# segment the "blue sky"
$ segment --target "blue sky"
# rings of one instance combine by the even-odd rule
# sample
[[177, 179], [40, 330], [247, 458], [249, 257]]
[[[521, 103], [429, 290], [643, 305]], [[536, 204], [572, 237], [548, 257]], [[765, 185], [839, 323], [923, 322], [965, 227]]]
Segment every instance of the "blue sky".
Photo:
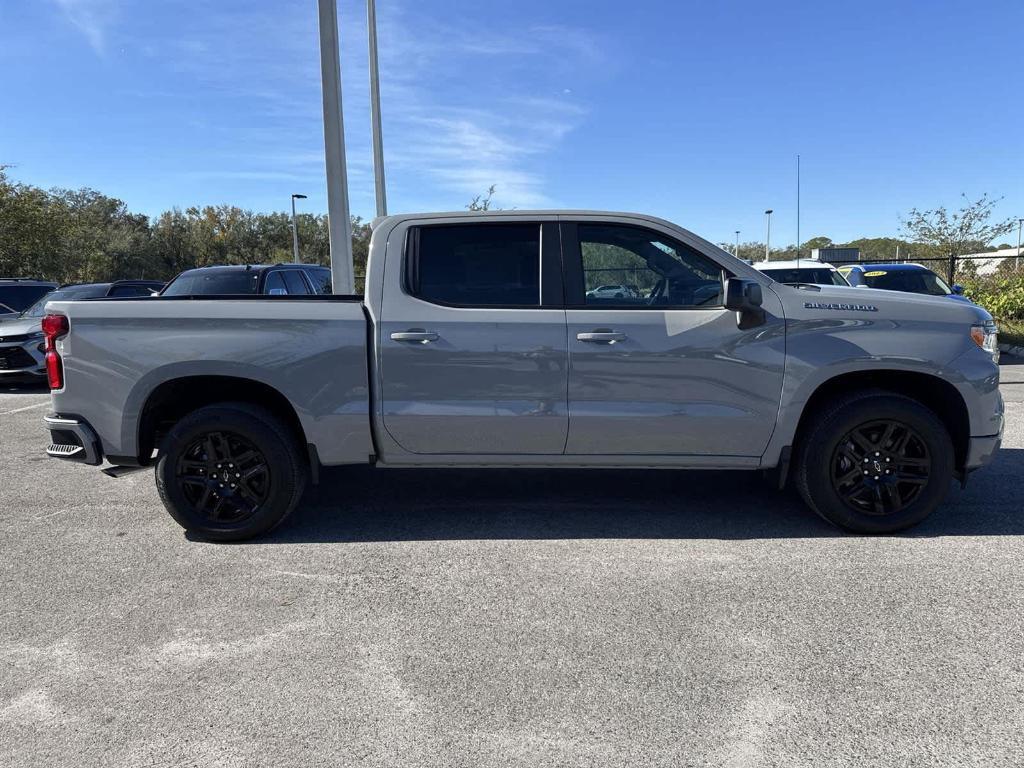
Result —
[[[637, 210], [665, 216], [715, 241], [763, 238], [763, 210], [774, 208], [773, 242], [795, 242], [795, 154], [801, 153], [803, 172], [802, 236], [826, 234], [837, 240], [898, 232], [900, 216], [912, 207], [957, 206], [960, 194], [1005, 196], [997, 213], [1024, 217], [1024, 44], [1024, 4], [1020, 0], [808, 2], [639, 2], [520, 0], [514, 3], [378, 0], [385, 149], [391, 211], [457, 209], [494, 182], [500, 207], [566, 207]], [[285, 210], [290, 192], [306, 193], [305, 211], [326, 210], [315, 0], [0, 0], [0, 163], [14, 164], [14, 178], [43, 186], [90, 186], [124, 199], [133, 210], [154, 214], [175, 205], [231, 203], [260, 210]], [[353, 213], [374, 215], [363, 0], [340, 0], [345, 117]]]

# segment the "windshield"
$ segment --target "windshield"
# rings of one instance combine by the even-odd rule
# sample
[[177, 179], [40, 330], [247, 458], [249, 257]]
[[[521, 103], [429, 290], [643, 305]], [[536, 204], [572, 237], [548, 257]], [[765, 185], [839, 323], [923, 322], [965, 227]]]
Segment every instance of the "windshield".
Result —
[[761, 271], [777, 282], [788, 284], [799, 283], [823, 285], [850, 285], [838, 271], [819, 267], [814, 268], [765, 269]]
[[865, 284], [870, 287], [874, 288], [939, 296], [949, 295], [951, 291], [946, 283], [934, 273], [925, 269], [899, 270], [895, 271], [877, 270], [865, 272], [863, 276]]
[[257, 294], [259, 274], [256, 270], [239, 270], [196, 271], [184, 272], [167, 285], [161, 294], [163, 296], [205, 295], [220, 295]]
[[34, 304], [22, 313], [22, 317], [44, 317], [46, 304], [51, 301], [70, 301], [105, 297], [110, 286], [107, 284], [72, 286], [55, 290], [43, 296]]

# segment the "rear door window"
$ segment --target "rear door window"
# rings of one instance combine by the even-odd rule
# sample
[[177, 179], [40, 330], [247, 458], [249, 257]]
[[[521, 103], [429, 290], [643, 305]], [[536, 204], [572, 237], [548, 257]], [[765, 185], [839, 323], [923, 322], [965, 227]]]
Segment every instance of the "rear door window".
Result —
[[453, 225], [426, 226], [412, 230], [406, 265], [406, 287], [409, 293], [423, 300], [438, 304], [463, 307], [540, 307], [540, 243], [541, 227], [539, 223], [512, 223], [507, 224]]
[[289, 295], [308, 295], [310, 292], [306, 283], [300, 270], [289, 270], [281, 272]]
[[319, 294], [328, 294], [332, 293], [331, 273], [329, 269], [323, 268], [312, 268], [306, 270], [306, 274], [314, 288], [315, 292]]
[[287, 295], [288, 291], [283, 276], [282, 272], [278, 270], [268, 273], [265, 283], [263, 293], [269, 295]]

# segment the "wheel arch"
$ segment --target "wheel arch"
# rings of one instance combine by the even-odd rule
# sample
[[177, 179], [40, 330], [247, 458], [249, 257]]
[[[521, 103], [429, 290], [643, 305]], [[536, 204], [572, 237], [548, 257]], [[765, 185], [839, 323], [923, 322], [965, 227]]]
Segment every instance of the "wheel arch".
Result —
[[962, 473], [967, 457], [970, 440], [970, 415], [964, 398], [954, 385], [938, 376], [916, 371], [878, 369], [843, 373], [826, 380], [818, 385], [808, 398], [802, 411], [793, 436], [792, 445], [797, 447], [814, 417], [827, 403], [841, 396], [866, 389], [877, 389], [902, 395], [918, 402], [932, 410], [943, 423], [950, 435], [954, 448], [956, 470]]
[[264, 408], [280, 418], [297, 441], [303, 453], [308, 450], [307, 438], [299, 416], [289, 399], [276, 388], [265, 382], [243, 376], [198, 374], [181, 376], [163, 381], [150, 392], [140, 410], [136, 433], [137, 459], [140, 464], [148, 464], [162, 436], [175, 423], [188, 414], [202, 407], [223, 402], [241, 402]]

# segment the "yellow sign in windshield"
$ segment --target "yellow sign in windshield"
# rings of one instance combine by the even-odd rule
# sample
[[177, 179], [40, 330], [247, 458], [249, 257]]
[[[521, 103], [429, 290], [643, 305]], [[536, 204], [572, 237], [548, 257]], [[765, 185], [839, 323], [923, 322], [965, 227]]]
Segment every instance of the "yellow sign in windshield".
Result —
[[873, 277], [882, 276], [888, 273], [883, 270], [877, 270], [875, 271], [865, 272], [863, 277]]

